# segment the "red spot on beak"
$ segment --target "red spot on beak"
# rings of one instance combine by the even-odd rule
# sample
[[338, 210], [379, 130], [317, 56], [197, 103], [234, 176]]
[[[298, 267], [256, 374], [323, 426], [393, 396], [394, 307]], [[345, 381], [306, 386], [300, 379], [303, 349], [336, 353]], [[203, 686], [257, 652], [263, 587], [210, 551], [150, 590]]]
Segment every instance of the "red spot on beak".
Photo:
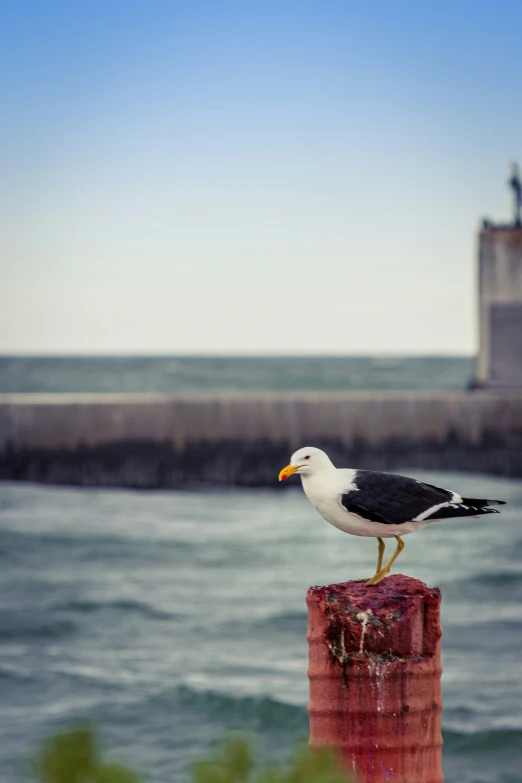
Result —
[[281, 478], [281, 480], [285, 481], [289, 478], [288, 477], [287, 475], [283, 475]]

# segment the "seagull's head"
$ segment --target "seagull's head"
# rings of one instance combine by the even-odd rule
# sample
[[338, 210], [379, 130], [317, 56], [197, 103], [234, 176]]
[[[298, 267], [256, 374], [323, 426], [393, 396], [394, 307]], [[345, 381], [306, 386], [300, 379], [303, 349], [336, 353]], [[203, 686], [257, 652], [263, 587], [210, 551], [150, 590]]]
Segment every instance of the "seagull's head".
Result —
[[279, 481], [285, 480], [295, 473], [302, 475], [311, 475], [324, 469], [333, 467], [328, 455], [320, 449], [313, 447], [304, 447], [295, 452], [292, 456], [289, 464], [280, 471], [279, 476]]

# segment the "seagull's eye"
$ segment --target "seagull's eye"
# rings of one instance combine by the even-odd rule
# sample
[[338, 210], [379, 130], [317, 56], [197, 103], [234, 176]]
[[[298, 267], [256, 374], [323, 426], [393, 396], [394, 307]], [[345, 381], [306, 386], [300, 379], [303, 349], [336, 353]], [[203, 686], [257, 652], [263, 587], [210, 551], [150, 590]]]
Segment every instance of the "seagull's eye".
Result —
[[310, 455], [308, 455], [304, 457], [305, 460], [309, 460], [310, 459]]

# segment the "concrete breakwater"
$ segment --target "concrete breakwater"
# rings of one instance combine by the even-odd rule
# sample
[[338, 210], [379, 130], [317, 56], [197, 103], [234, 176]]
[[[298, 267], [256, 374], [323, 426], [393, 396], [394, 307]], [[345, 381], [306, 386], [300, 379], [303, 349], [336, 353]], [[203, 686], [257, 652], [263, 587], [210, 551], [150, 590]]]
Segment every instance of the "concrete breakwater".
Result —
[[480, 392], [366, 392], [158, 395], [0, 395], [0, 478], [77, 485], [119, 486], [149, 488], [190, 486], [205, 483], [257, 486], [275, 485], [279, 469], [287, 462], [292, 451], [305, 444], [325, 447], [339, 465], [388, 470], [404, 467], [487, 472], [507, 476], [522, 476], [522, 392]]

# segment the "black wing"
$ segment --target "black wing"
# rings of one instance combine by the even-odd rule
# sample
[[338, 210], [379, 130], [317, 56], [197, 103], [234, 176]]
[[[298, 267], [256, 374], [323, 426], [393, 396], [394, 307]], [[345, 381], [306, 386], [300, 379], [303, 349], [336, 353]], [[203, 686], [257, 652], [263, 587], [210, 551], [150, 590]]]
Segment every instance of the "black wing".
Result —
[[406, 477], [388, 473], [369, 471], [357, 471], [354, 478], [355, 489], [341, 496], [341, 504], [350, 512], [355, 513], [368, 520], [393, 525], [401, 524], [414, 520], [422, 514], [422, 519], [438, 519], [454, 517], [475, 516], [481, 514], [498, 513], [496, 509], [486, 508], [489, 503], [500, 504], [504, 501], [492, 501], [455, 497], [453, 492]]

